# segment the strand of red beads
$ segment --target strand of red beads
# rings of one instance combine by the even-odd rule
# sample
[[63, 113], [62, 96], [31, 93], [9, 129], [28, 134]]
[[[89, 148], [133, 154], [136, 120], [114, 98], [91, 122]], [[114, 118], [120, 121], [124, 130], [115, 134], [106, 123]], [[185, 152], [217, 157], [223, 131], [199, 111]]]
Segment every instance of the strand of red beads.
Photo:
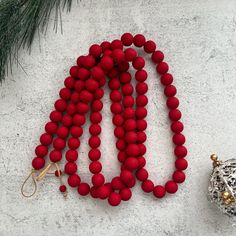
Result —
[[[41, 170], [45, 165], [45, 158], [48, 153], [49, 147], [52, 143], [53, 149], [49, 154], [50, 161], [54, 163], [60, 162], [62, 158], [62, 151], [68, 146], [65, 156], [67, 162], [64, 167], [64, 171], [68, 176], [68, 185], [77, 189], [79, 194], [83, 196], [90, 194], [93, 198], [108, 199], [109, 204], [113, 206], [119, 205], [121, 200], [126, 201], [130, 199], [132, 194], [130, 189], [135, 185], [137, 179], [142, 182], [142, 188], [144, 192], [152, 192], [156, 198], [163, 198], [167, 192], [173, 195], [178, 189], [178, 184], [184, 182], [185, 178], [184, 171], [188, 164], [184, 157], [188, 154], [185, 145], [185, 138], [182, 132], [184, 127], [180, 121], [182, 113], [178, 110], [179, 102], [176, 96], [176, 87], [172, 85], [173, 77], [168, 71], [168, 64], [164, 61], [164, 54], [156, 48], [156, 44], [150, 40], [146, 41], [145, 37], [139, 33], [133, 37], [130, 33], [124, 33], [120, 40], [115, 40], [110, 43], [106, 41], [100, 45], [94, 44], [89, 49], [89, 55], [78, 57], [76, 66], [72, 66], [70, 70], [70, 76], [65, 79], [65, 87], [60, 90], [60, 98], [55, 103], [55, 110], [50, 113], [50, 120], [45, 127], [45, 133], [40, 136], [41, 145], [37, 146], [35, 150], [36, 156], [31, 163], [35, 170]], [[143, 48], [146, 53], [151, 55], [152, 60], [156, 65], [156, 70], [161, 76], [161, 82], [164, 86], [164, 93], [167, 98], [166, 104], [169, 109], [169, 117], [173, 134], [174, 151], [176, 158], [175, 165], [176, 169], [171, 179], [164, 186], [156, 185], [148, 178], [149, 174], [145, 167], [146, 162], [144, 156], [146, 152], [145, 142], [146, 138], [145, 130], [147, 126], [145, 119], [147, 113], [146, 106], [148, 102], [146, 95], [148, 88], [146, 81], [148, 75], [144, 69], [145, 61], [133, 48], [123, 48], [133, 44], [139, 48]], [[102, 100], [104, 93], [103, 87], [106, 83], [106, 77], [109, 78], [110, 97], [111, 103], [110, 109], [113, 115], [112, 121], [114, 125], [114, 134], [117, 139], [116, 144], [118, 151], [118, 159], [121, 164], [121, 171], [119, 176], [114, 177], [110, 183], [106, 182], [102, 172], [102, 165], [100, 161], [101, 153], [99, 149], [101, 141], [99, 137], [101, 130], [102, 110], [103, 106]], [[82, 181], [77, 172], [78, 149], [80, 145], [80, 138], [83, 133], [83, 126], [86, 121], [86, 117], [89, 117], [91, 123], [89, 129], [90, 136], [88, 143], [91, 149], [88, 154], [90, 161], [89, 170], [93, 175], [91, 179], [92, 186]], [[135, 89], [131, 83], [132, 75], [128, 72], [131, 62], [135, 72], [136, 85]], [[61, 184], [60, 191], [65, 192], [67, 187]], [[136, 98], [132, 95], [136, 90]]]

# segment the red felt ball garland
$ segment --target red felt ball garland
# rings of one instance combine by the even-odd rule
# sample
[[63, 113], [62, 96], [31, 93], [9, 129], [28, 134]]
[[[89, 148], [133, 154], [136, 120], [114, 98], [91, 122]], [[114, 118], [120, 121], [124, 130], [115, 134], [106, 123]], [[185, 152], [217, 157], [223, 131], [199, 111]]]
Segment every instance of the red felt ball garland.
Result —
[[[111, 42], [105, 41], [99, 45], [95, 44], [90, 47], [88, 56], [80, 56], [77, 60], [77, 65], [70, 68], [70, 76], [64, 80], [65, 87], [60, 90], [59, 94], [60, 98], [54, 104], [55, 110], [50, 113], [50, 121], [45, 126], [45, 133], [40, 136], [40, 145], [35, 148], [36, 157], [32, 160], [32, 165], [35, 170], [41, 170], [45, 165], [45, 158], [48, 154], [52, 163], [58, 163], [63, 159], [62, 151], [67, 147], [65, 154], [66, 163], [63, 170], [68, 176], [68, 185], [77, 189], [78, 193], [83, 196], [90, 194], [93, 198], [108, 199], [109, 204], [113, 206], [119, 205], [121, 201], [128, 201], [132, 195], [131, 189], [138, 180], [142, 182], [141, 186], [144, 192], [153, 192], [154, 197], [163, 198], [167, 192], [173, 195], [178, 189], [178, 184], [184, 182], [185, 178], [184, 171], [188, 165], [186, 160], [187, 150], [184, 144], [186, 139], [182, 133], [184, 127], [180, 120], [182, 115], [178, 109], [179, 101], [176, 95], [177, 89], [172, 83], [174, 78], [168, 72], [169, 68], [167, 63], [163, 61], [165, 55], [160, 51], [156, 49], [156, 45], [152, 40], [147, 41], [143, 35], [138, 34], [133, 37], [130, 33], [125, 33], [118, 39]], [[148, 172], [145, 168], [146, 161], [144, 157], [146, 152], [146, 135], [145, 130], [147, 126], [146, 120], [148, 99], [146, 95], [148, 88], [146, 81], [148, 75], [144, 68], [145, 61], [134, 48], [123, 48], [132, 45], [138, 47], [142, 47], [146, 53], [151, 55], [152, 60], [156, 65], [156, 70], [161, 76], [160, 80], [164, 87], [164, 93], [167, 98], [166, 104], [169, 109], [169, 117], [173, 134], [173, 142], [175, 146], [174, 153], [176, 157], [175, 165], [176, 169], [171, 178], [164, 186], [154, 184], [149, 178]], [[102, 173], [101, 153], [99, 149], [101, 143], [100, 136], [102, 129], [100, 125], [102, 117], [104, 86], [107, 82], [107, 77], [110, 93], [112, 120], [114, 127], [114, 134], [116, 138], [117, 157], [121, 165], [120, 175], [113, 178], [110, 183], [106, 182]], [[90, 149], [88, 156], [90, 160], [89, 170], [92, 174], [91, 185], [82, 181], [77, 171], [78, 150], [80, 146], [80, 139], [83, 134], [83, 126], [86, 122], [90, 122], [89, 132], [90, 136], [88, 142]], [[135, 70], [136, 87], [131, 83], [132, 76], [129, 72], [131, 64]], [[61, 192], [67, 192], [66, 187], [63, 183], [59, 188]], [[54, 175], [60, 176], [57, 170]], [[52, 150], [48, 152], [51, 144]]]

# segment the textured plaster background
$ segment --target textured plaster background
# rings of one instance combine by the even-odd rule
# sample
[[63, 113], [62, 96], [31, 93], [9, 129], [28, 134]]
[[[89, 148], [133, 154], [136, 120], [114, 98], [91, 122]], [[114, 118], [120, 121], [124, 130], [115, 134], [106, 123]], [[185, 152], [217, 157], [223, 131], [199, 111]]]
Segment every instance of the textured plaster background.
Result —
[[[133, 0], [117, 1], [96, 0], [74, 2], [71, 14], [63, 14], [63, 35], [49, 30], [47, 35], [36, 39], [30, 55], [22, 50], [19, 60], [23, 68], [14, 66], [13, 72], [2, 85], [0, 91], [0, 236], [57, 235], [182, 235], [236, 235], [236, 222], [221, 214], [207, 201], [206, 192], [211, 166], [209, 155], [215, 151], [223, 160], [236, 155], [236, 109], [236, 0], [189, 0], [185, 1], [169, 0], [147, 0], [139, 1]], [[35, 146], [51, 111], [70, 66], [74, 63], [77, 56], [86, 52], [90, 44], [118, 38], [125, 31], [135, 33], [144, 33], [146, 37], [157, 42], [159, 48], [164, 51], [178, 90], [187, 139], [189, 167], [186, 181], [175, 196], [170, 196], [160, 201], [141, 191], [138, 183], [134, 188], [132, 200], [115, 208], [109, 207], [106, 202], [97, 201], [89, 197], [85, 198], [78, 196], [77, 192], [70, 189], [67, 201], [57, 192], [58, 182], [54, 177], [48, 177], [39, 184], [37, 195], [29, 200], [20, 196], [20, 186], [30, 169]], [[156, 183], [164, 183], [170, 176], [173, 169], [174, 157], [172, 153], [171, 136], [169, 131], [165, 104], [159, 81], [156, 77], [154, 69], [149, 62], [146, 69], [151, 73], [148, 80], [150, 89], [148, 93], [149, 99], [148, 114], [147, 167]], [[118, 174], [118, 166], [114, 142], [109, 109], [107, 104], [104, 111], [102, 142], [104, 170], [106, 177], [110, 180], [112, 176]], [[83, 140], [79, 162], [79, 172], [84, 180], [89, 180], [86, 139], [86, 135]], [[107, 94], [104, 100], [108, 102]]]

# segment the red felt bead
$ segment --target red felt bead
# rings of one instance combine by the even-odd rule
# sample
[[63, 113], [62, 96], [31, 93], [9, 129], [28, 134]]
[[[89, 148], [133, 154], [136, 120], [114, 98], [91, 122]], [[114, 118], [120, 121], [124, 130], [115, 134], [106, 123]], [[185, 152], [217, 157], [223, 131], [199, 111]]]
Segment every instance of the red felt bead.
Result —
[[183, 158], [179, 158], [181, 159], [177, 159], [175, 162], [175, 165], [176, 169], [181, 170], [185, 170], [188, 166], [188, 162]]
[[136, 143], [137, 141], [137, 136], [136, 132], [132, 131], [130, 131], [125, 134], [125, 139], [127, 143]]
[[166, 192], [165, 188], [163, 186], [159, 185], [158, 185], [154, 187], [153, 192], [154, 196], [158, 198], [163, 198], [165, 196]]
[[104, 199], [108, 198], [111, 192], [111, 188], [107, 185], [103, 185], [99, 187], [98, 190], [98, 196], [100, 199]]
[[52, 136], [50, 135], [51, 134], [45, 133], [40, 136], [40, 140], [41, 144], [47, 146], [51, 144], [52, 142]]
[[[117, 77], [119, 73], [118, 69], [114, 67], [108, 72], [108, 77], [113, 78]], [[119, 50], [118, 48], [117, 50]], [[105, 86], [105, 83], [104, 84]]]
[[141, 157], [137, 158], [137, 159], [139, 163], [138, 167], [139, 169], [142, 168], [146, 165], [146, 161], [144, 157]]
[[120, 177], [114, 177], [111, 182], [111, 185], [112, 189], [117, 190], [119, 190], [125, 187], [123, 183], [124, 182], [122, 182]]
[[116, 102], [117, 103], [112, 103], [111, 106], [111, 112], [115, 114], [120, 114], [122, 111], [122, 105], [120, 103]]
[[161, 76], [161, 83], [166, 86], [171, 84], [173, 81], [173, 76], [171, 74], [167, 73]]
[[184, 144], [185, 142], [185, 136], [183, 134], [179, 133], [180, 134], [175, 134], [173, 137], [173, 143], [176, 145], [180, 146]]
[[58, 99], [55, 103], [55, 105], [54, 105], [56, 110], [60, 112], [61, 112], [65, 111], [67, 106], [66, 102], [62, 99]]
[[109, 57], [108, 56], [104, 56], [101, 60], [100, 63], [101, 67], [106, 71], [108, 71], [112, 69], [114, 65], [114, 64], [113, 60]]
[[129, 63], [127, 61], [123, 61], [119, 63], [118, 64], [118, 70], [121, 72], [126, 72], [129, 68]]
[[122, 98], [121, 92], [118, 90], [113, 90], [110, 94], [110, 99], [114, 102], [120, 102]]
[[83, 65], [85, 56], [81, 55], [83, 56], [79, 56], [77, 59], [77, 65], [80, 67], [84, 66]]
[[137, 53], [135, 49], [131, 48], [128, 48], [124, 51], [125, 55], [125, 59], [128, 61], [132, 61], [137, 57]]
[[138, 144], [139, 150], [139, 155], [144, 155], [146, 152], [146, 146], [145, 145], [141, 143], [142, 144]]
[[133, 108], [129, 107], [125, 108], [123, 111], [123, 115], [124, 119], [127, 119], [125, 120], [129, 119], [133, 119], [135, 115], [135, 110]]
[[77, 165], [75, 163], [70, 162], [66, 163], [66, 164], [64, 168], [64, 171], [69, 175], [70, 175], [74, 174], [77, 170]]
[[55, 138], [53, 142], [53, 147], [57, 150], [61, 150], [65, 148], [66, 144], [65, 140], [64, 140], [60, 138]]
[[62, 121], [62, 125], [67, 126], [65, 127], [70, 127], [71, 126], [73, 121], [71, 116], [69, 115], [65, 115], [64, 117], [63, 115]]
[[104, 91], [101, 89], [97, 89], [94, 94], [94, 99], [101, 99], [104, 95]]
[[78, 193], [83, 196], [85, 196], [89, 194], [90, 190], [90, 188], [88, 184], [86, 183], [80, 183], [80, 185], [78, 187]]
[[143, 35], [139, 34], [138, 34], [134, 36], [133, 41], [133, 42], [136, 47], [140, 47], [144, 46], [144, 45], [146, 41], [145, 37]]
[[71, 67], [69, 72], [72, 77], [76, 78], [78, 73], [78, 67], [77, 66], [73, 66]]
[[72, 103], [71, 103], [67, 105], [67, 107], [66, 111], [68, 114], [69, 115], [74, 115], [76, 112], [76, 106]]
[[89, 54], [95, 57], [95, 58], [99, 57], [102, 53], [102, 47], [96, 44], [92, 44], [94, 45], [90, 46], [89, 50]]
[[112, 56], [115, 62], [119, 63], [125, 60], [125, 55], [122, 49], [116, 49], [112, 52]]
[[121, 198], [123, 201], [127, 201], [132, 197], [132, 193], [130, 189], [128, 188], [123, 188], [125, 189], [121, 189], [119, 193]]
[[177, 92], [176, 87], [172, 85], [170, 85], [166, 86], [166, 88], [164, 89], [164, 93], [167, 97], [171, 97], [175, 96]]
[[98, 188], [96, 187], [91, 187], [90, 191], [90, 195], [94, 198], [98, 198], [99, 197], [98, 194]]
[[91, 105], [92, 112], [93, 111], [97, 112], [101, 110], [102, 110], [103, 106], [103, 105], [102, 101], [98, 100], [94, 100]]
[[136, 105], [142, 107], [146, 106], [148, 102], [148, 100], [147, 96], [143, 95], [138, 95], [136, 98]]
[[124, 84], [122, 88], [122, 92], [124, 96], [132, 95], [133, 91], [133, 88], [132, 84], [128, 83], [126, 84]]
[[49, 134], [55, 134], [57, 130], [57, 125], [56, 124], [52, 122], [48, 122], [45, 126], [45, 131]]
[[68, 177], [68, 184], [72, 187], [76, 187], [80, 184], [81, 180], [79, 176], [76, 174], [74, 174]]
[[116, 141], [116, 148], [121, 151], [125, 149], [126, 147], [126, 142], [122, 139], [120, 139]]
[[174, 151], [177, 158], [183, 158], [187, 155], [187, 151], [186, 147], [182, 146], [178, 146], [174, 149], [176, 150]]
[[60, 122], [62, 118], [62, 113], [58, 111], [52, 111], [50, 114], [50, 120], [53, 122]]
[[117, 79], [111, 79], [108, 84], [109, 88], [112, 90], [118, 90], [120, 87], [120, 81]]
[[92, 179], [92, 183], [95, 187], [99, 187], [104, 184], [105, 180], [104, 176], [101, 174], [97, 174], [93, 175]]
[[89, 79], [85, 82], [85, 86], [88, 91], [92, 93], [96, 91], [98, 89], [99, 85], [97, 81], [93, 79]]
[[100, 159], [101, 155], [101, 154], [100, 150], [96, 149], [92, 149], [90, 150], [88, 155], [91, 161], [96, 161]]
[[131, 188], [135, 186], [136, 182], [136, 180], [134, 176], [133, 176], [131, 180], [129, 182], [125, 183], [126, 185], [126, 187]]
[[167, 63], [165, 62], [161, 62], [157, 65], [156, 69], [158, 73], [163, 75], [164, 74], [168, 72], [169, 67]]
[[137, 132], [137, 143], [144, 143], [145, 142], [147, 137], [145, 133], [146, 132], [139, 131], [141, 132]]
[[127, 83], [129, 83], [131, 81], [132, 77], [130, 73], [128, 72], [122, 72], [120, 75], [120, 82], [124, 84]]
[[183, 183], [185, 180], [185, 176], [184, 172], [180, 171], [176, 171], [174, 172], [172, 177], [175, 182], [178, 183]]
[[132, 64], [134, 68], [134, 69], [139, 70], [141, 70], [145, 65], [145, 61], [142, 57], [138, 56], [133, 60]]
[[173, 122], [171, 126], [171, 130], [175, 133], [179, 133], [183, 131], [184, 127], [182, 122], [178, 121], [174, 121], [176, 122]]
[[123, 103], [124, 107], [132, 107], [134, 104], [134, 98], [131, 96], [125, 96], [123, 99]]
[[80, 140], [77, 138], [70, 138], [68, 141], [68, 147], [73, 150], [77, 150], [75, 149], [79, 148], [80, 144]]
[[121, 37], [121, 42], [122, 40], [123, 45], [128, 46], [130, 46], [133, 42], [133, 38], [132, 34], [128, 33], [124, 33]]
[[168, 181], [165, 185], [165, 190], [169, 193], [173, 194], [174, 193], [178, 190], [178, 185], [173, 181]]
[[58, 137], [62, 138], [63, 139], [64, 139], [68, 136], [69, 132], [68, 128], [64, 126], [60, 126], [57, 130], [57, 133]]
[[68, 150], [65, 155], [66, 156], [66, 160], [69, 162], [75, 162], [78, 158], [78, 152], [74, 150]]
[[126, 149], [126, 154], [129, 156], [134, 156], [134, 157], [139, 155], [140, 154], [140, 150], [138, 145], [136, 144], [128, 144], [128, 145]]
[[163, 61], [164, 59], [164, 54], [160, 51], [156, 51], [152, 53], [152, 57], [151, 58], [154, 63], [159, 63]]
[[144, 192], [152, 192], [154, 188], [154, 185], [152, 181], [148, 179], [146, 180], [142, 183], [142, 188]]
[[169, 113], [169, 117], [172, 121], [176, 121], [180, 120], [181, 116], [182, 116], [181, 112], [177, 109], [173, 109], [175, 110], [171, 110]]
[[121, 198], [119, 194], [115, 192], [112, 192], [109, 197], [108, 200], [109, 204], [112, 206], [116, 206], [120, 204], [121, 200]]
[[110, 50], [105, 50], [103, 54], [103, 56], [106, 56], [111, 57], [112, 53], [112, 51]]
[[131, 171], [132, 171], [138, 168], [139, 167], [139, 163], [138, 159], [133, 157], [130, 157], [126, 159], [124, 164], [126, 169], [130, 170]]
[[133, 119], [129, 119], [127, 120], [126, 120], [124, 124], [124, 128], [126, 131], [130, 131], [135, 130], [137, 126], [136, 125], [136, 121]]
[[42, 169], [43, 168], [45, 164], [45, 160], [44, 159], [39, 157], [35, 157], [32, 161], [32, 167], [36, 170]]
[[89, 107], [88, 104], [81, 102], [80, 102], [76, 105], [76, 109], [79, 114], [84, 114], [88, 112], [89, 111]]
[[135, 113], [137, 119], [142, 119], [146, 117], [147, 115], [147, 109], [143, 107], [137, 107]]
[[88, 69], [84, 68], [80, 68], [79, 67], [77, 76], [80, 80], [85, 81], [88, 77], [89, 79], [90, 73], [90, 71]]
[[116, 126], [121, 126], [122, 125], [124, 121], [123, 117], [119, 114], [116, 115], [115, 114], [112, 120], [113, 124]]
[[147, 79], [147, 75], [148, 76], [146, 71], [142, 69], [143, 70], [140, 70], [135, 73], [135, 77], [137, 81], [142, 82], [143, 82]]
[[71, 102], [75, 104], [77, 104], [79, 100], [79, 94], [77, 92], [73, 92], [71, 96]]
[[166, 105], [167, 103], [167, 107], [171, 109], [175, 109], [179, 106], [179, 102], [178, 98], [174, 97], [169, 97], [167, 100]]
[[64, 100], [69, 100], [71, 95], [71, 93], [69, 89], [67, 88], [62, 88], [59, 93], [60, 97]]
[[83, 133], [83, 129], [80, 127], [76, 126], [72, 126], [70, 130], [71, 136], [75, 138], [76, 138], [80, 137]]
[[42, 145], [38, 145], [35, 149], [35, 154], [39, 157], [45, 157], [46, 156], [48, 152], [48, 148], [46, 146]]
[[114, 135], [119, 139], [123, 138], [125, 134], [124, 129], [121, 127], [116, 127], [114, 130]]
[[123, 49], [123, 45], [121, 41], [121, 40], [116, 39], [112, 41], [110, 46], [111, 48], [111, 50], [119, 49]]
[[101, 172], [102, 168], [102, 166], [100, 162], [99, 161], [95, 161], [91, 163], [90, 162], [89, 168], [90, 172], [94, 174], [96, 174], [100, 172]]
[[137, 129], [140, 131], [144, 131], [147, 127], [147, 122], [144, 120], [137, 120], [136, 125], [137, 123]]
[[126, 170], [122, 170], [120, 174], [120, 177], [123, 182], [126, 183], [130, 182], [133, 178], [133, 175], [131, 171]]
[[148, 85], [144, 82], [139, 82], [138, 84], [137, 82], [136, 88], [136, 92], [140, 95], [141, 95], [145, 94], [148, 90]]
[[100, 46], [101, 46], [103, 53], [105, 50], [109, 50], [110, 48], [110, 43], [111, 42], [106, 41], [102, 42]]
[[75, 81], [73, 77], [68, 77], [64, 80], [64, 84], [66, 88], [70, 89], [74, 88]]
[[77, 126], [81, 126], [85, 123], [86, 119], [85, 121], [85, 116], [83, 115], [77, 114], [73, 116], [73, 124], [75, 124]]
[[100, 134], [101, 132], [101, 126], [97, 124], [92, 124], [89, 129], [90, 134], [94, 136], [96, 136]]
[[59, 188], [59, 191], [63, 193], [66, 192], [67, 189], [65, 185], [61, 185]]
[[104, 79], [104, 75], [105, 77], [103, 70], [98, 66], [96, 66], [92, 68], [91, 71], [91, 75], [93, 78], [94, 79], [98, 81], [102, 79], [103, 77]]
[[148, 176], [148, 173], [146, 169], [142, 168], [140, 169], [136, 172], [136, 176], [138, 180], [143, 181], [147, 180]]
[[144, 51], [147, 53], [153, 53], [155, 51], [156, 47], [156, 46], [155, 42], [154, 42], [150, 40], [149, 40], [145, 42], [144, 47]]
[[99, 137], [97, 136], [93, 136], [89, 138], [89, 144], [91, 148], [96, 148], [100, 146], [101, 141]]
[[61, 151], [56, 150], [52, 150], [49, 155], [51, 161], [54, 162], [58, 162], [62, 159], [62, 155]]
[[74, 86], [76, 91], [79, 92], [80, 92], [84, 89], [85, 85], [85, 82], [81, 80], [77, 80], [79, 81], [76, 81], [75, 86]]
[[89, 91], [83, 90], [80, 94], [80, 100], [85, 103], [89, 103], [91, 100], [92, 102], [93, 96]]

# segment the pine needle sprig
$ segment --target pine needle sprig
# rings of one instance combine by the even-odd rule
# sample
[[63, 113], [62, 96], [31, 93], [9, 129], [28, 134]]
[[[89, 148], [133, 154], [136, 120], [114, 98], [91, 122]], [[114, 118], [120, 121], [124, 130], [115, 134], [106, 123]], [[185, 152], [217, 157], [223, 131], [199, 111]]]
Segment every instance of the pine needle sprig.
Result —
[[13, 62], [18, 62], [18, 52], [21, 47], [25, 48], [30, 49], [36, 34], [39, 30], [40, 31], [45, 34], [46, 32], [51, 15], [55, 8], [55, 16], [54, 29], [57, 30], [59, 20], [61, 26], [61, 10], [65, 9], [69, 12], [72, 4], [72, 0], [0, 0], [0, 83], [4, 79], [7, 73]]

